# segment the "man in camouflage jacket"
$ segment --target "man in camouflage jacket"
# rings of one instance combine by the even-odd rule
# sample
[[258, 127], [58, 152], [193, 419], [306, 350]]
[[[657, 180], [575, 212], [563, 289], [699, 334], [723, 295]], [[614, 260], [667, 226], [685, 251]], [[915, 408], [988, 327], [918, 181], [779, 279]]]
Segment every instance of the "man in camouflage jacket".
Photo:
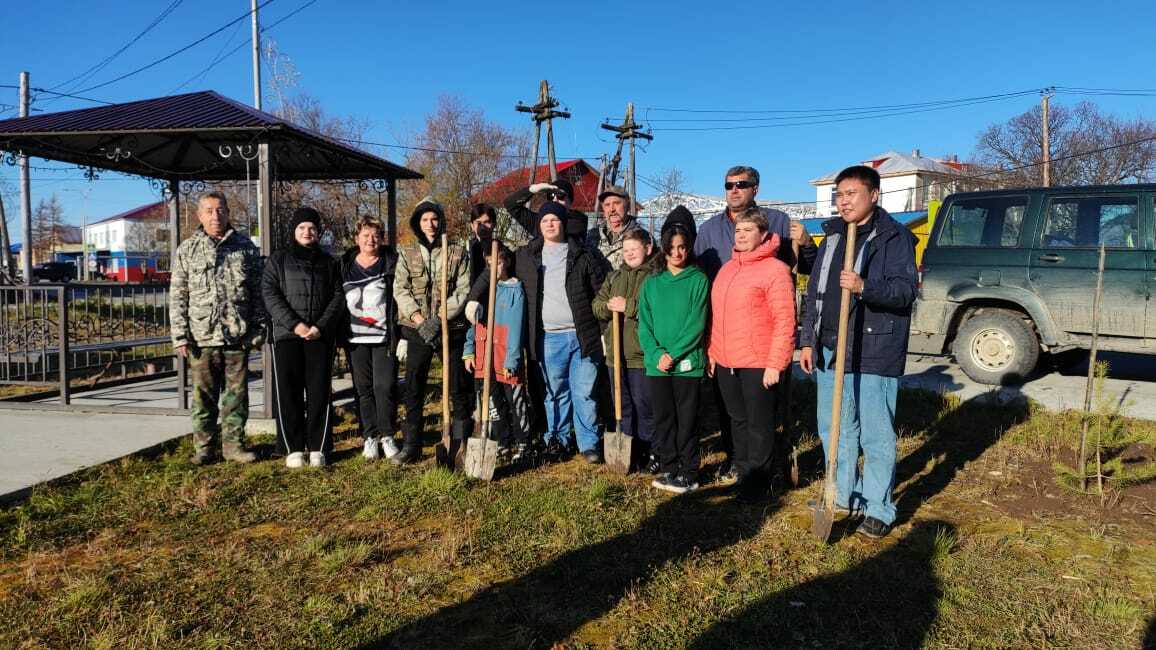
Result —
[[598, 200], [601, 206], [603, 218], [587, 232], [586, 241], [587, 248], [598, 253], [607, 266], [607, 272], [620, 269], [622, 265], [622, 250], [623, 236], [627, 231], [642, 228], [635, 216], [628, 213], [631, 207], [631, 198], [627, 191], [620, 186], [613, 186], [608, 188], [599, 195]]
[[198, 201], [197, 214], [201, 227], [179, 246], [173, 265], [170, 289], [170, 310], [171, 332], [175, 354], [188, 360], [193, 391], [192, 408], [194, 454], [191, 461], [198, 465], [210, 462], [219, 454], [228, 460], [245, 463], [255, 461], [255, 455], [244, 449], [244, 432], [248, 414], [247, 359], [249, 350], [262, 344], [265, 337], [265, 311], [260, 292], [262, 264], [260, 253], [249, 238], [234, 231], [229, 222], [227, 200], [223, 194], [211, 191]]

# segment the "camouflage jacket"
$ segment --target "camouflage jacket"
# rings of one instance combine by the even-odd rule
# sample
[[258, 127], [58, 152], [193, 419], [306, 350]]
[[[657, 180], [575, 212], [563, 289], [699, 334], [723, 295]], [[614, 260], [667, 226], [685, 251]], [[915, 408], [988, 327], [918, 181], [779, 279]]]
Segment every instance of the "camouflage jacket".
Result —
[[586, 242], [587, 248], [592, 251], [597, 251], [608, 266], [609, 270], [619, 270], [622, 265], [622, 247], [624, 234], [630, 230], [642, 228], [635, 216], [629, 215], [621, 231], [617, 234], [611, 233], [604, 218], [599, 217], [597, 225], [587, 231]]
[[[402, 247], [399, 251], [395, 274], [393, 289], [399, 313], [399, 324], [411, 328], [416, 327], [413, 320], [414, 314], [421, 313], [424, 318], [439, 317], [436, 308], [440, 303], [440, 280], [443, 264], [442, 251], [438, 245], [428, 248], [417, 242]], [[449, 261], [447, 276], [448, 291], [447, 306], [447, 316], [451, 329], [467, 329], [469, 324], [464, 317], [464, 309], [470, 287], [469, 282], [469, 255], [460, 243], [450, 243], [448, 247]]]
[[172, 270], [170, 289], [170, 310], [171, 334], [174, 346], [192, 343], [198, 346], [207, 347], [253, 342], [253, 338], [263, 338], [266, 318], [260, 287], [263, 263], [259, 251], [248, 238], [231, 229], [219, 240], [215, 241], [199, 229], [178, 247]]

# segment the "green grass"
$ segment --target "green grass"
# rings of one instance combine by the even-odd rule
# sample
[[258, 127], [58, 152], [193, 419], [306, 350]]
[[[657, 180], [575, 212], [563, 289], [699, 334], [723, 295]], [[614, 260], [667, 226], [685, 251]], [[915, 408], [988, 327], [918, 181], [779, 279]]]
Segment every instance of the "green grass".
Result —
[[[481, 483], [424, 463], [406, 469], [362, 460], [352, 440], [325, 471], [290, 471], [275, 462], [195, 468], [187, 464], [188, 443], [154, 459], [131, 458], [85, 472], [71, 482], [39, 489], [24, 503], [0, 514], [0, 648], [552, 647], [701, 648], [764, 647], [1139, 647], [1156, 605], [1156, 528], [1151, 517], [1113, 518], [1110, 510], [1018, 517], [993, 504], [1036, 479], [1022, 469], [1029, 460], [1045, 469], [1079, 417], [950, 400], [931, 393], [904, 392], [901, 398], [900, 526], [881, 543], [846, 536], [827, 546], [810, 536], [806, 501], [818, 494], [816, 482], [754, 507], [732, 502], [713, 487], [675, 499], [655, 492], [641, 476], [619, 477], [578, 460]], [[819, 471], [813, 435], [803, 433], [801, 447], [804, 479], [813, 480]], [[799, 415], [814, 401], [806, 384], [798, 388]], [[1128, 423], [1132, 431], [1148, 431], [1146, 423]]]

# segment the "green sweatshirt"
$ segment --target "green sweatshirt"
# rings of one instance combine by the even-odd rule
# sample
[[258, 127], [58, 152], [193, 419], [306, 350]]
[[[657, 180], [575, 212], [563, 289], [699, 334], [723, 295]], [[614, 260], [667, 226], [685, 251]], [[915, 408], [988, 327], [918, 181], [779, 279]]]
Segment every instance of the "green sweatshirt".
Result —
[[[704, 348], [709, 290], [709, 279], [697, 266], [690, 266], [674, 276], [668, 269], [658, 275], [650, 275], [644, 283], [639, 298], [639, 340], [643, 350], [647, 376], [703, 377], [706, 361]], [[657, 364], [663, 353], [669, 354], [674, 360], [674, 366], [669, 374], [658, 370]]]

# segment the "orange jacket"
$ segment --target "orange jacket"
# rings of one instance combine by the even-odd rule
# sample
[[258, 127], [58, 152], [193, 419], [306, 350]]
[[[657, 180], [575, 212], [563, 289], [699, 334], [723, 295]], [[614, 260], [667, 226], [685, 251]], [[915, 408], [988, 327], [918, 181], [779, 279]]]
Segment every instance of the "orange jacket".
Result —
[[776, 257], [780, 242], [779, 234], [772, 234], [761, 244], [750, 252], [734, 252], [730, 260], [719, 271], [711, 289], [712, 319], [708, 354], [713, 361], [728, 368], [773, 368], [783, 371], [790, 365], [795, 347], [796, 320], [795, 315], [795, 288], [788, 266]]

